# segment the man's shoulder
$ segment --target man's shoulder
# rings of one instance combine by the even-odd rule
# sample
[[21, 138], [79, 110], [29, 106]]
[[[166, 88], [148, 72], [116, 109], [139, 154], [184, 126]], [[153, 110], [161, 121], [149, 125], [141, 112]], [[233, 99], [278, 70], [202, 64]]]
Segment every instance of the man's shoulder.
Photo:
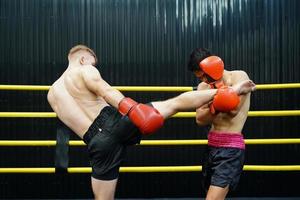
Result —
[[235, 71], [230, 71], [232, 72], [232, 76], [237, 79], [241, 79], [246, 80], [244, 79], [249, 79], [249, 77], [247, 73], [245, 71], [241, 70], [233, 70]]
[[237, 75], [247, 75], [247, 73], [245, 71], [241, 70], [235, 70], [231, 71], [231, 72]]
[[91, 65], [86, 65], [81, 68], [81, 78], [82, 76], [84, 80], [97, 80], [101, 79], [101, 77], [100, 73], [97, 68]]
[[63, 75], [61, 76], [50, 85], [50, 89], [54, 87], [55, 86], [59, 85], [59, 84], [63, 78]]
[[98, 75], [96, 74], [100, 74], [100, 73], [97, 68], [91, 65], [87, 65], [83, 66], [80, 70], [80, 72], [84, 75], [93, 74]]

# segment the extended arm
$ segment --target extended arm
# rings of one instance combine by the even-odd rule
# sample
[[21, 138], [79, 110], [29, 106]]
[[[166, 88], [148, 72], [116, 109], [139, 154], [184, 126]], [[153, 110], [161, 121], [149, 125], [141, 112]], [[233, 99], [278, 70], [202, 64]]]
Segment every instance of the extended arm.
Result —
[[94, 93], [98, 96], [104, 98], [105, 101], [114, 107], [117, 108], [119, 103], [124, 97], [124, 95], [119, 91], [111, 86], [104, 80], [102, 78], [99, 72], [95, 67], [91, 66], [85, 66], [82, 71], [82, 76], [85, 83], [87, 87], [90, 91]]
[[119, 110], [122, 115], [127, 115], [132, 122], [136, 125], [143, 134], [149, 134], [154, 132], [160, 128], [163, 124], [164, 120], [161, 114], [154, 108], [148, 105], [142, 104], [135, 101], [129, 98], [125, 98], [123, 94], [109, 85], [107, 82], [102, 79], [98, 70], [92, 66], [87, 68], [83, 70], [83, 78], [88, 89], [93, 92], [98, 96], [101, 96], [107, 102]]

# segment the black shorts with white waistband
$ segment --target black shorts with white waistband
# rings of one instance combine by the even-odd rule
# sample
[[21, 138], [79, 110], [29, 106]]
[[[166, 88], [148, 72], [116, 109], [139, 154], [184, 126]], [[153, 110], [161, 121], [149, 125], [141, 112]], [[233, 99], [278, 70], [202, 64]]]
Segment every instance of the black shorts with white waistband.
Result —
[[122, 116], [115, 108], [110, 106], [105, 106], [102, 110], [98, 116], [94, 121], [85, 134], [83, 138], [84, 142], [87, 144], [90, 162], [92, 169], [92, 177], [96, 179], [103, 180], [112, 180], [118, 178], [119, 172], [119, 168], [125, 156], [126, 146], [140, 143], [141, 138], [141, 134], [136, 126], [131, 122], [127, 116]]

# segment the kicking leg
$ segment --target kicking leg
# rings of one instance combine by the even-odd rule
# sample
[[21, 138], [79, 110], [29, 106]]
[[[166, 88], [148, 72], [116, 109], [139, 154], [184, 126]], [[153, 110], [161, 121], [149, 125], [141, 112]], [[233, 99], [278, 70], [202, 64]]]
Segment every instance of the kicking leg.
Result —
[[[210, 102], [213, 98], [216, 93], [217, 89], [208, 89], [210, 90], [192, 91], [183, 93], [176, 97], [163, 101], [152, 102], [152, 105], [159, 111], [162, 116], [166, 119], [170, 117], [178, 112], [185, 111], [195, 110], [200, 107]], [[245, 80], [247, 81], [242, 81], [242, 82], [233, 86], [233, 90], [239, 94], [237, 95], [245, 94], [255, 90], [255, 84], [250, 80]]]
[[170, 117], [178, 112], [183, 111], [187, 111], [194, 110], [199, 107], [200, 107], [205, 104], [212, 100], [214, 95], [215, 95], [217, 90], [215, 89], [210, 89], [212, 90], [194, 91], [187, 92], [180, 94], [180, 95], [170, 99], [163, 101], [152, 102], [153, 107], [157, 109], [164, 118], [165, 119], [169, 118]]

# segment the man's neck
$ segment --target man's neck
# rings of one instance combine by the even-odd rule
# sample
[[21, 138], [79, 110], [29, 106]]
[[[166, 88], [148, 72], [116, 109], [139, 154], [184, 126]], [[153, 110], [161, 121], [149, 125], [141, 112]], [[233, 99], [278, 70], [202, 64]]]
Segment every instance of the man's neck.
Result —
[[81, 67], [81, 65], [77, 63], [73, 62], [74, 63], [70, 62], [69, 63], [67, 69], [72, 69], [76, 68]]

